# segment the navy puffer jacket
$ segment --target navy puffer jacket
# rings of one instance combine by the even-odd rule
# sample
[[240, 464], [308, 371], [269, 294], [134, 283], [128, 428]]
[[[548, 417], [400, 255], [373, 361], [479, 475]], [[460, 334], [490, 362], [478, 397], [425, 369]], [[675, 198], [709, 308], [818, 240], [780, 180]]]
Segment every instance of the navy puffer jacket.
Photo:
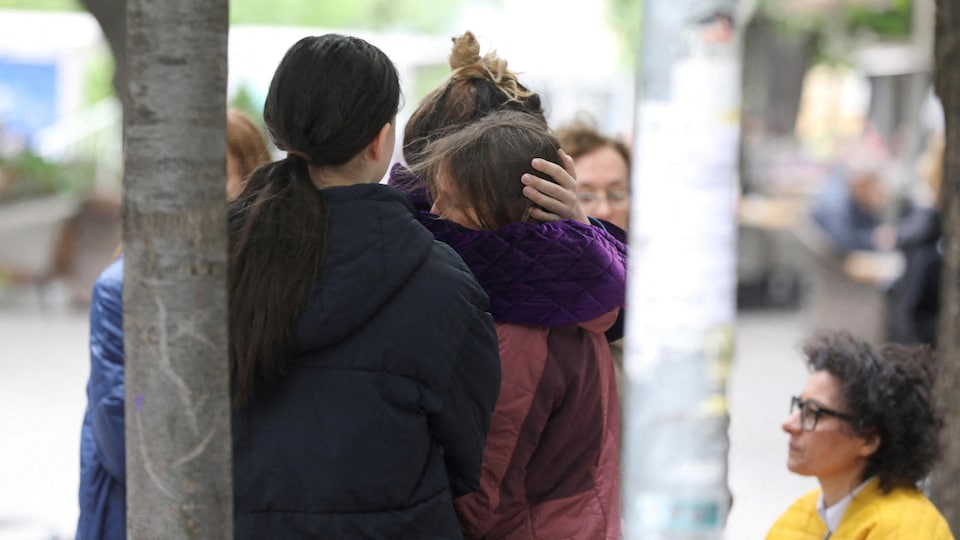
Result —
[[500, 369], [497, 339], [486, 296], [460, 258], [418, 223], [403, 193], [384, 185], [362, 185], [321, 190], [329, 209], [329, 232], [324, 272], [296, 332], [296, 350], [285, 376], [234, 414], [235, 530], [237, 539], [288, 538], [322, 538], [445, 539], [461, 537], [452, 499], [478, 489], [482, 456], [490, 418], [499, 391]]

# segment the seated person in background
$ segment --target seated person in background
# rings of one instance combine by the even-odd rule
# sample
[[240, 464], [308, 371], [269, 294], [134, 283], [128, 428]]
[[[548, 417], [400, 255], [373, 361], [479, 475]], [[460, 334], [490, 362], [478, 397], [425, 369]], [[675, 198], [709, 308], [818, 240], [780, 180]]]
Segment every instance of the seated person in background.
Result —
[[577, 175], [576, 190], [580, 203], [587, 215], [609, 222], [626, 231], [629, 223], [630, 189], [630, 151], [622, 141], [602, 134], [588, 121], [582, 118], [557, 129], [556, 134], [564, 151], [573, 158]]
[[905, 259], [905, 270], [891, 288], [889, 300], [890, 322], [889, 332], [891, 341], [906, 344], [936, 344], [940, 302], [940, 284], [943, 261], [940, 201], [940, 188], [943, 175], [944, 141], [943, 133], [934, 133], [928, 141], [927, 148], [918, 165], [921, 193], [916, 204], [895, 224], [880, 225], [875, 233], [875, 243], [879, 249], [896, 249], [902, 251]]
[[864, 160], [855, 160], [850, 163], [836, 166], [830, 173], [822, 189], [813, 201], [811, 217], [827, 236], [835, 247], [842, 251], [867, 250], [875, 249], [874, 236], [876, 228], [882, 223], [881, 213], [888, 203], [889, 197], [877, 166]]
[[817, 477], [820, 487], [799, 498], [772, 526], [766, 540], [789, 540], [922, 538], [926, 540], [953, 540], [949, 527], [942, 515], [917, 487], [940, 455], [939, 435], [943, 425], [943, 416], [934, 400], [933, 385], [935, 374], [934, 356], [929, 348], [888, 345], [878, 349], [846, 333], [826, 334], [804, 346], [806, 361], [812, 372], [801, 394], [791, 399], [791, 413], [781, 426], [790, 436], [787, 468], [797, 474]]

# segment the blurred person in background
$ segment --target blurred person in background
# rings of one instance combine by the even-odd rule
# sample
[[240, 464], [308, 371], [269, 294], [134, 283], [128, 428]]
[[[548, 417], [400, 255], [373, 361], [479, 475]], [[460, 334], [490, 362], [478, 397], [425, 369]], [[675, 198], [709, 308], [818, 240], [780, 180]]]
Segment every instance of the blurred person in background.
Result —
[[[585, 212], [590, 216], [605, 221], [605, 226], [612, 223], [615, 227], [606, 227], [619, 239], [626, 241], [626, 232], [629, 222], [631, 168], [630, 163], [630, 151], [623, 141], [600, 133], [592, 121], [581, 117], [558, 128], [556, 132], [562, 148], [573, 160], [577, 174], [576, 189], [578, 199]], [[623, 339], [617, 337], [623, 334], [623, 312], [609, 334], [613, 338], [609, 344], [617, 375], [618, 386], [623, 392]]]
[[413, 170], [426, 182], [434, 196], [433, 215], [424, 217], [424, 223], [438, 239], [451, 245], [478, 275], [498, 275], [497, 284], [487, 290], [492, 300], [510, 308], [495, 314], [504, 382], [490, 425], [479, 492], [459, 498], [456, 503], [466, 538], [571, 538], [618, 539], [620, 530], [619, 455], [620, 418], [616, 378], [604, 332], [614, 323], [625, 291], [625, 251], [609, 251], [604, 229], [576, 222], [556, 222], [531, 226], [533, 205], [515, 179], [524, 174], [536, 174], [530, 163], [536, 157], [557, 162], [559, 145], [541, 118], [519, 111], [496, 111], [426, 146]]
[[939, 439], [944, 419], [934, 396], [935, 358], [930, 348], [923, 346], [909, 347], [892, 344], [877, 348], [845, 332], [824, 334], [808, 342], [802, 350], [811, 373], [801, 394], [791, 398], [791, 412], [781, 427], [790, 436], [787, 466], [792, 473], [816, 477], [821, 486], [798, 499], [771, 527], [766, 540], [789, 540], [922, 538], [926, 540], [953, 540], [946, 520], [918, 488], [942, 452]]
[[836, 249], [844, 252], [877, 249], [874, 240], [875, 231], [883, 222], [883, 212], [889, 207], [890, 195], [882, 176], [882, 163], [865, 155], [859, 155], [847, 161], [836, 165], [829, 173], [824, 184], [813, 200], [811, 211], [812, 218]]
[[[126, 537], [124, 394], [124, 361], [122, 295], [123, 275], [123, 258], [119, 247], [115, 261], [102, 272], [94, 284], [90, 310], [90, 374], [87, 385], [88, 402], [81, 433], [80, 512], [77, 539], [118, 539]], [[227, 150], [227, 197], [235, 197], [245, 181], [257, 167], [270, 161], [267, 142], [262, 132], [243, 112], [230, 108], [227, 112], [226, 132]]]
[[579, 118], [556, 129], [556, 133], [563, 149], [573, 160], [577, 174], [576, 190], [579, 201], [587, 215], [609, 222], [626, 232], [629, 222], [630, 192], [630, 152], [625, 143], [618, 139], [601, 134], [592, 122], [585, 118]]
[[901, 250], [905, 259], [904, 273], [892, 284], [889, 295], [890, 339], [899, 343], [936, 345], [940, 306], [941, 274], [943, 263], [941, 200], [941, 185], [943, 177], [945, 139], [943, 132], [935, 132], [929, 137], [926, 149], [918, 164], [917, 170], [920, 181], [920, 193], [905, 214], [894, 223], [879, 226], [874, 233], [874, 243], [878, 249]]
[[237, 109], [229, 108], [227, 114], [227, 182], [226, 188], [228, 201], [236, 198], [242, 189], [247, 177], [259, 166], [270, 161], [271, 157], [263, 132], [253, 121], [249, 116]]

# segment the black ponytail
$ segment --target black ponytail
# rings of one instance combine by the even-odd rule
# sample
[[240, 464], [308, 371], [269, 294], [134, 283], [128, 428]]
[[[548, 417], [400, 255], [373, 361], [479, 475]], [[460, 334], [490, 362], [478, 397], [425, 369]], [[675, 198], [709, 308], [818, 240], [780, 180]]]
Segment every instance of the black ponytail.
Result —
[[325, 250], [327, 210], [311, 180], [304, 160], [294, 157], [259, 168], [250, 179], [252, 185], [230, 209], [230, 305], [231, 351], [235, 400], [240, 406], [248, 402], [259, 382], [272, 380], [283, 374], [292, 346], [292, 330], [320, 274]]
[[252, 174], [239, 197], [229, 207], [230, 260], [230, 352], [235, 402], [241, 406], [249, 402], [259, 386], [282, 376], [294, 345], [294, 328], [322, 273], [328, 226], [327, 209], [311, 177], [311, 166], [320, 174], [324, 168], [343, 165], [362, 152], [394, 117], [400, 101], [399, 80], [395, 66], [383, 52], [360, 38], [335, 34], [302, 38], [289, 49], [279, 65], [270, 86], [264, 108], [264, 121], [277, 148], [289, 152], [288, 158], [262, 166]]

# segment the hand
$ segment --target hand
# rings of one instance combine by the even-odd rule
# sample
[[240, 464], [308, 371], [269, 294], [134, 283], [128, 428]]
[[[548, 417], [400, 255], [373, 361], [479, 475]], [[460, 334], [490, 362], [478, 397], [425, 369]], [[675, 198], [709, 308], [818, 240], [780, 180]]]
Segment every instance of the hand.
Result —
[[535, 220], [541, 222], [549, 222], [567, 219], [575, 220], [585, 224], [590, 223], [585, 212], [582, 208], [576, 195], [576, 189], [575, 170], [573, 160], [561, 149], [559, 153], [563, 166], [536, 157], [531, 164], [534, 169], [552, 178], [555, 183], [538, 177], [532, 174], [524, 174], [521, 179], [524, 185], [523, 194], [536, 205], [530, 209], [530, 216]]

